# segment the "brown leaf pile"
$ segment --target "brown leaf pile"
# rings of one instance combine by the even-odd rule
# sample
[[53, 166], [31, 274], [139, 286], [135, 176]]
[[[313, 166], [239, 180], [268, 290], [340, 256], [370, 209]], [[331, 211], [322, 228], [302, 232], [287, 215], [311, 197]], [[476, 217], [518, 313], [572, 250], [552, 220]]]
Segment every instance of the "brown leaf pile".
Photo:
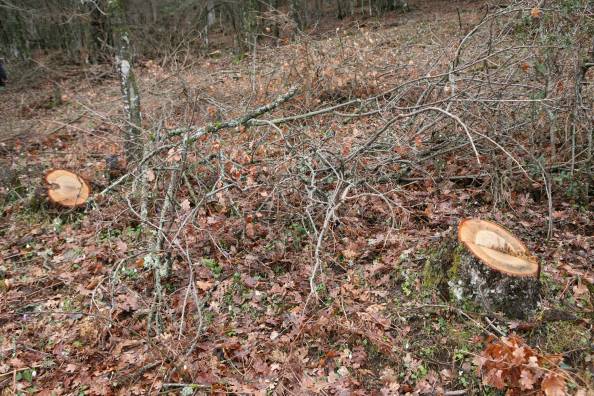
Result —
[[514, 335], [500, 339], [490, 338], [485, 349], [475, 360], [476, 365], [485, 385], [489, 385], [501, 390], [507, 389], [506, 395], [519, 395], [524, 394], [528, 391], [535, 394], [550, 396], [561, 396], [566, 395], [566, 376], [559, 367], [562, 357], [561, 355], [543, 355], [526, 345], [521, 337]]

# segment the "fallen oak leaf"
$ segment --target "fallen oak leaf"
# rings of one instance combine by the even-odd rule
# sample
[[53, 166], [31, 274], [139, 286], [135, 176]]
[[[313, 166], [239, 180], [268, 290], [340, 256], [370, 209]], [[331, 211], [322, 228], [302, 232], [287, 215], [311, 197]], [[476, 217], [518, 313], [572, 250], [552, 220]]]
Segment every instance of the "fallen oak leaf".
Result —
[[512, 353], [513, 359], [513, 363], [516, 364], [521, 364], [524, 362], [525, 358], [525, 350], [524, 346], [515, 347]]
[[129, 312], [138, 310], [138, 300], [135, 295], [129, 294], [121, 294], [116, 297], [117, 305], [122, 311]]
[[118, 239], [116, 242], [116, 246], [118, 251], [121, 253], [126, 253], [126, 252], [128, 249], [128, 245], [124, 242], [122, 240]]
[[531, 370], [523, 369], [520, 376], [519, 383], [522, 390], [529, 390], [533, 389], [534, 384], [536, 381], [535, 375], [533, 374]]
[[254, 288], [258, 285], [258, 281], [252, 277], [251, 277], [248, 275], [242, 274], [241, 278], [243, 282], [246, 286], [250, 288]]
[[535, 7], [533, 8], [532, 8], [530, 13], [532, 17], [536, 19], [541, 17], [543, 13], [541, 9], [539, 7]]
[[213, 283], [212, 282], [200, 281], [196, 281], [196, 285], [199, 289], [203, 291], [207, 291], [211, 289], [213, 287]]
[[490, 385], [496, 388], [501, 390], [505, 388], [505, 382], [503, 379], [503, 371], [499, 369], [492, 369], [488, 371], [484, 377], [483, 382], [486, 385]]
[[190, 210], [191, 208], [191, 204], [189, 200], [188, 199], [184, 199], [180, 204], [181, 209], [186, 212]]
[[14, 357], [16, 358], [12, 358], [7, 362], [15, 369], [19, 369], [27, 366], [26, 365], [21, 359]]
[[557, 373], [553, 372], [549, 372], [543, 379], [541, 385], [542, 390], [544, 391], [546, 396], [565, 396], [566, 394], [565, 387], [566, 389], [565, 379]]

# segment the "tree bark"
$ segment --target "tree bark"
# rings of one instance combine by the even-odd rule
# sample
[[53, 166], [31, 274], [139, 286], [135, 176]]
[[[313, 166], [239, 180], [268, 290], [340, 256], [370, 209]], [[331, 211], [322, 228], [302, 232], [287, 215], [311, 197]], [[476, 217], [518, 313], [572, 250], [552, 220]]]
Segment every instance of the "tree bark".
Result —
[[117, 50], [116, 61], [120, 75], [121, 92], [124, 104], [124, 111], [127, 123], [124, 134], [124, 148], [127, 162], [137, 162], [140, 158], [142, 152], [141, 131], [140, 127], [141, 123], [140, 94], [133, 68], [129, 30], [127, 22], [124, 4], [124, 0], [110, 0], [108, 4], [115, 37], [114, 40], [117, 46]]
[[209, 28], [214, 25], [216, 21], [215, 6], [215, 1], [213, 0], [207, 0], [207, 27]]
[[463, 244], [448, 236], [442, 243], [428, 253], [423, 273], [423, 285], [426, 290], [437, 290], [443, 298], [466, 307], [476, 306], [489, 313], [501, 312], [507, 317], [515, 319], [524, 319], [530, 316], [536, 309], [540, 296], [540, 282], [538, 277], [522, 277], [512, 276], [495, 270], [484, 264], [466, 249]]
[[540, 297], [540, 283], [538, 279], [530, 277], [514, 277], [494, 270], [485, 265], [463, 248], [460, 248], [454, 256], [454, 266], [451, 271], [452, 277], [448, 282], [451, 296], [460, 303], [469, 298], [489, 312], [501, 312], [510, 318], [519, 319], [524, 319], [528, 317], [534, 312]]

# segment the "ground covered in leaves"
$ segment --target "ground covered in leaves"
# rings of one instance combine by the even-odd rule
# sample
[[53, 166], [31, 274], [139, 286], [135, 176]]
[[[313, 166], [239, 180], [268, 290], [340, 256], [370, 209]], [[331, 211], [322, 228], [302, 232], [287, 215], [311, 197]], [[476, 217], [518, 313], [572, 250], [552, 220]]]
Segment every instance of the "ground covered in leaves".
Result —
[[[0, 123], [0, 215], [0, 388], [3, 394], [264, 394], [502, 394], [507, 388], [511, 393], [586, 394], [592, 389], [592, 263], [594, 226], [591, 202], [559, 180], [549, 208], [543, 184], [516, 174], [484, 173], [492, 165], [483, 147], [477, 148], [487, 165], [478, 165], [463, 132], [457, 131], [462, 149], [417, 132], [420, 120], [402, 120], [390, 137], [397, 143], [357, 158], [358, 150], [386, 122], [385, 107], [353, 118], [356, 105], [274, 127], [258, 126], [225, 130], [197, 141], [188, 155], [189, 169], [177, 197], [176, 214], [168, 225], [172, 275], [163, 281], [164, 300], [155, 302], [153, 273], [145, 266], [148, 238], [129, 182], [83, 208], [65, 211], [46, 202], [41, 178], [49, 169], [62, 168], [80, 171], [98, 193], [128, 170], [121, 152], [121, 100], [117, 77], [108, 64], [25, 72], [0, 97], [3, 114]], [[324, 34], [298, 35], [281, 47], [263, 46], [253, 53], [236, 55], [223, 48], [182, 62], [142, 60], [138, 64], [145, 132], [149, 135], [187, 126], [221, 122], [267, 102], [297, 83], [301, 88], [297, 96], [279, 107], [268, 119], [297, 115], [363, 97], [370, 97], [439, 72], [448, 64], [448, 51], [487, 12], [482, 2], [428, 2], [406, 14], [396, 14], [385, 20], [347, 20]], [[513, 231], [542, 262], [543, 298], [534, 317], [520, 321], [445, 299], [424, 270], [426, 262], [435, 258], [441, 240], [455, 234], [456, 224], [466, 216], [493, 220]], [[173, 148], [147, 173], [156, 217], [170, 170], [181, 157]], [[419, 103], [417, 85], [412, 84], [391, 99], [402, 110]], [[338, 158], [358, 160], [350, 175]], [[554, 229], [547, 240], [548, 218], [552, 213]], [[343, 195], [340, 208], [333, 204], [337, 192]], [[529, 73], [523, 63], [516, 72]], [[425, 158], [422, 167], [414, 159]]]

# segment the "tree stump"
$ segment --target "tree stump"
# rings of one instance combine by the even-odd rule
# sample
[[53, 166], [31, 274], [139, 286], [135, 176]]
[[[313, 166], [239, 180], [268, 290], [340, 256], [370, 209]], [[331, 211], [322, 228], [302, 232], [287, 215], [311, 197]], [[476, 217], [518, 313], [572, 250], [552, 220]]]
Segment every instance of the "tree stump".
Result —
[[50, 202], [64, 207], [73, 208], [85, 204], [90, 196], [91, 190], [89, 184], [80, 176], [75, 173], [66, 170], [58, 169], [48, 172], [44, 178], [48, 186], [47, 194]]
[[524, 244], [511, 233], [502, 227], [489, 221], [474, 219], [466, 219], [459, 224], [457, 239], [444, 242], [437, 250], [437, 256], [427, 261], [424, 273], [424, 283], [427, 284], [429, 275], [439, 273], [439, 278], [433, 277], [433, 284], [441, 289], [444, 294], [458, 302], [471, 301], [479, 305], [488, 312], [501, 312], [510, 318], [523, 319], [529, 316], [537, 306], [540, 295], [540, 267], [538, 261], [528, 250]]

